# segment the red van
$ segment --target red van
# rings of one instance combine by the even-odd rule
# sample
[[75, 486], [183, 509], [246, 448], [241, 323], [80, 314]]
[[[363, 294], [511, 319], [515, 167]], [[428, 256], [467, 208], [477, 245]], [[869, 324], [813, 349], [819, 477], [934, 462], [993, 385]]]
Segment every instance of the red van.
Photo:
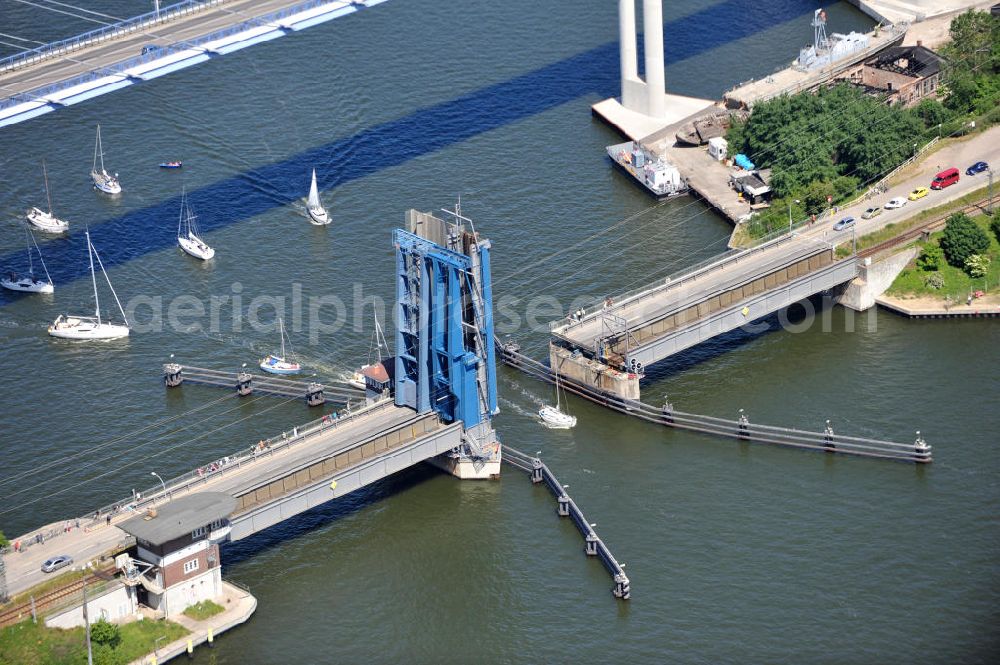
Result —
[[959, 181], [959, 172], [957, 168], [951, 168], [938, 173], [930, 185], [931, 189], [939, 190], [951, 185]]

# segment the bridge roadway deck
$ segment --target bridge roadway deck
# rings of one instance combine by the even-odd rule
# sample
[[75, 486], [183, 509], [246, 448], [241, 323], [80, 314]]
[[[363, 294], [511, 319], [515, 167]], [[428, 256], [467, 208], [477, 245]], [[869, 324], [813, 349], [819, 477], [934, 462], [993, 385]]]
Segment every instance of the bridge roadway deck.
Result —
[[[408, 408], [395, 406], [390, 399], [352, 416], [351, 421], [315, 431], [300, 431], [300, 439], [290, 441], [293, 445], [279, 446], [238, 464], [225, 465], [219, 472], [207, 474], [180, 490], [174, 489], [174, 482], [169, 482], [171, 495], [201, 491], [220, 491], [238, 495], [260, 484], [263, 479], [282, 475], [282, 471], [291, 471], [355, 446], [362, 441], [429, 417], [426, 413], [421, 416]], [[107, 526], [103, 515], [96, 523], [84, 518], [79, 519], [80, 527], [50, 538], [40, 545], [31, 545], [24, 552], [4, 554], [9, 594], [13, 595], [45, 580], [46, 576], [39, 569], [45, 559], [58, 554], [70, 554], [78, 562], [86, 561], [107, 551], [125, 540], [127, 535], [115, 525], [135, 515], [133, 511], [122, 511], [113, 517], [111, 526]], [[137, 510], [163, 501], [163, 493], [147, 492]]]
[[611, 306], [591, 311], [579, 321], [566, 320], [553, 327], [552, 334], [578, 349], [594, 352], [599, 342], [614, 334], [621, 334], [624, 329], [619, 325], [611, 329], [605, 315], [612, 315], [624, 319], [628, 330], [635, 330], [681, 309], [695, 305], [720, 292], [748, 282], [815, 254], [830, 250], [830, 246], [824, 242], [799, 236], [789, 236], [760, 247], [727, 256], [716, 263], [694, 270], [686, 275], [669, 277], [623, 299], [614, 299]]
[[202, 10], [153, 27], [148, 30], [134, 33], [63, 56], [45, 60], [37, 64], [0, 75], [0, 89], [4, 96], [11, 96], [108, 67], [114, 64], [139, 55], [145, 45], [164, 46], [193, 39], [296, 4], [302, 0], [231, 0], [218, 6]]

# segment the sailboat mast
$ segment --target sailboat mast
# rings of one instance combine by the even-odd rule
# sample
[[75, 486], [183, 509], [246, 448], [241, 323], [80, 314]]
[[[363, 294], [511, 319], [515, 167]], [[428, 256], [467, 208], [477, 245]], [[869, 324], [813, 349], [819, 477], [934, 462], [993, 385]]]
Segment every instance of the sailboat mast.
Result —
[[279, 317], [279, 331], [281, 339], [281, 359], [285, 361], [285, 343], [283, 327], [283, 319]]
[[98, 155], [100, 147], [100, 126], [98, 123], [97, 128], [97, 132], [95, 144], [94, 161], [92, 171], [97, 171], [97, 165]]
[[98, 324], [101, 324], [98, 290], [96, 284], [96, 278], [93, 259], [93, 250], [89, 234], [89, 230], [85, 231], [88, 248], [88, 253], [90, 269], [92, 277], [92, 282], [94, 291], [96, 316], [98, 320]]
[[33, 279], [33, 260], [31, 250], [31, 244], [33, 241], [30, 231], [29, 227], [25, 224], [27, 250], [29, 261], [29, 274]]
[[181, 236], [182, 224], [183, 222], [186, 204], [185, 197], [186, 193], [184, 189], [182, 189], [182, 195], [180, 208], [178, 222], [178, 226], [177, 235], [179, 239]]
[[[111, 283], [99, 254], [97, 252], [95, 247], [92, 252], [96, 255], [99, 266], [101, 267], [102, 273], [106, 281], [119, 308], [120, 313], [127, 328], [129, 324], [122, 305], [112, 284]], [[95, 294], [96, 292], [96, 285], [95, 287]]]
[[48, 180], [47, 177], [47, 168], [45, 162], [43, 158], [43, 172], [48, 206], [48, 210], [50, 217], [52, 214], [52, 210], [51, 199]]
[[[26, 230], [29, 236], [31, 242], [34, 246], [39, 255], [40, 262], [46, 275], [47, 281], [52, 285], [52, 280], [50, 275], [44, 262], [44, 259], [36, 242], [33, 235], [30, 230], [30, 228], [26, 226]], [[30, 245], [29, 247], [29, 259], [30, 257]]]

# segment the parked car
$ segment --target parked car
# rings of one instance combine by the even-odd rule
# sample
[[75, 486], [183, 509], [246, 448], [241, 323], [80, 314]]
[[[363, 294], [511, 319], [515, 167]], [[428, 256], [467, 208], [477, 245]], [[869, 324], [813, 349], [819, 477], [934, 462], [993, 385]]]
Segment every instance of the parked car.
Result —
[[836, 232], [837, 231], [843, 230], [854, 226], [856, 220], [853, 216], [849, 216], [842, 219], [835, 224], [833, 228]]
[[984, 161], [979, 161], [972, 165], [966, 169], [966, 174], [971, 176], [980, 173], [989, 169], [988, 163]]
[[936, 175], [929, 188], [939, 190], [949, 186], [958, 182], [961, 177], [957, 168], [952, 167], [941, 172]]
[[50, 573], [70, 565], [74, 562], [71, 556], [63, 554], [47, 559], [41, 566], [41, 571], [45, 573]]
[[907, 199], [903, 197], [895, 197], [889, 201], [885, 204], [884, 208], [888, 210], [901, 208], [906, 205]]
[[915, 201], [928, 195], [929, 189], [925, 187], [918, 187], [909, 194], [908, 199], [912, 201]]
[[882, 208], [876, 207], [871, 207], [866, 210], [862, 215], [862, 219], [870, 219], [876, 217], [882, 213]]

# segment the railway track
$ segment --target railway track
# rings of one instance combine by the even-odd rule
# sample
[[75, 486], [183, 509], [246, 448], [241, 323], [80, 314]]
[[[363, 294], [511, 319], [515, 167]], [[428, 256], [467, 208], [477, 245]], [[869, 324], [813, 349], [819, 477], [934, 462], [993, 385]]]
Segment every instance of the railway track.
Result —
[[[86, 577], [75, 580], [64, 586], [36, 597], [34, 601], [35, 612], [40, 613], [65, 598], [79, 592], [83, 589], [84, 583], [91, 584], [107, 581], [113, 578], [114, 566], [97, 570]], [[0, 611], [0, 628], [16, 623], [31, 615], [32, 611], [31, 601]]]
[[[909, 229], [894, 237], [858, 252], [858, 256], [863, 258], [873, 256], [886, 250], [907, 243], [920, 237], [926, 233], [931, 233], [944, 228], [946, 222], [949, 217], [957, 212], [966, 213], [982, 213], [991, 201], [988, 197], [966, 206], [960, 210], [954, 211]], [[994, 204], [1000, 203], [1000, 193], [992, 198]]]

